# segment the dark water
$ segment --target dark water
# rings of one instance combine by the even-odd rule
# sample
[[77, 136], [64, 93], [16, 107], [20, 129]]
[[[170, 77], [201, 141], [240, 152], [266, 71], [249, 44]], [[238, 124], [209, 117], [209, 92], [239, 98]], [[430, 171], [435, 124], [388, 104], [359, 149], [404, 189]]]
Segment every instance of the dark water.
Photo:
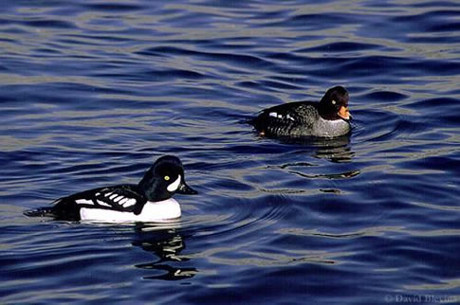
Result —
[[[459, 128], [460, 98], [460, 3], [456, 1], [252, 1], [2, 1], [0, 13], [0, 187], [1, 304], [218, 304], [233, 303], [256, 304], [426, 304], [455, 303], [460, 301], [460, 173]], [[184, 161], [189, 183], [201, 193], [196, 196], [175, 196], [184, 209], [181, 222], [170, 226], [94, 225], [23, 217], [22, 211], [46, 205], [56, 198], [90, 188], [121, 183], [136, 183], [157, 156], [174, 153]], [[300, 99], [318, 100], [327, 88], [340, 84], [348, 87], [354, 119], [352, 137], [298, 144], [259, 138], [245, 121], [263, 108]]]

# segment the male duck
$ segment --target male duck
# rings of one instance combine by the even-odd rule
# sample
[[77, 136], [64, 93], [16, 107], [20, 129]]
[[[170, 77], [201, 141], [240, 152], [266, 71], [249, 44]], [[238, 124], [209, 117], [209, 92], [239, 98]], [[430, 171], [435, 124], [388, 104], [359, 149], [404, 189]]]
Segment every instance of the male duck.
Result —
[[184, 170], [181, 162], [176, 156], [164, 156], [159, 158], [147, 172], [138, 184], [130, 184], [111, 186], [89, 190], [58, 199], [53, 207], [24, 212], [28, 216], [52, 216], [60, 220], [85, 220], [101, 222], [154, 222], [171, 220], [181, 217], [181, 211], [179, 203], [171, 197], [176, 193], [185, 194], [193, 194], [197, 193], [184, 182]]

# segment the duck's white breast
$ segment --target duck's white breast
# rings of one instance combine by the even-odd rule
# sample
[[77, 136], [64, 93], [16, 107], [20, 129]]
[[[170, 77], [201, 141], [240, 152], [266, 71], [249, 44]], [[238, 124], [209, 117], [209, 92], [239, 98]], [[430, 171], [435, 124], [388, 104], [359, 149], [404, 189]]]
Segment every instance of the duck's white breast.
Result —
[[166, 200], [158, 202], [147, 202], [144, 206], [142, 211], [138, 216], [131, 212], [125, 212], [106, 209], [88, 208], [80, 208], [80, 214], [81, 220], [118, 223], [125, 222], [157, 222], [166, 221], [179, 218], [181, 215], [181, 211], [179, 203], [175, 199], [171, 198]]

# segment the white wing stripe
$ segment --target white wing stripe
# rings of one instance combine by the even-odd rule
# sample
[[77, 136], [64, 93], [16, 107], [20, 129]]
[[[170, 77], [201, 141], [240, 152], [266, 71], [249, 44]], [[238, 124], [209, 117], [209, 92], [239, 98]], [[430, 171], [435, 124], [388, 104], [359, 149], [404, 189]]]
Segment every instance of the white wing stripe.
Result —
[[126, 197], [123, 197], [125, 196], [120, 195], [114, 199], [114, 202], [117, 202]]
[[97, 200], [97, 203], [102, 206], [110, 207], [112, 206], [100, 200]]
[[78, 199], [74, 201], [78, 204], [89, 204], [93, 205], [93, 201], [92, 200], [82, 199]]
[[136, 204], [136, 199], [132, 198], [128, 200], [123, 204], [123, 208], [124, 206], [125, 208]]

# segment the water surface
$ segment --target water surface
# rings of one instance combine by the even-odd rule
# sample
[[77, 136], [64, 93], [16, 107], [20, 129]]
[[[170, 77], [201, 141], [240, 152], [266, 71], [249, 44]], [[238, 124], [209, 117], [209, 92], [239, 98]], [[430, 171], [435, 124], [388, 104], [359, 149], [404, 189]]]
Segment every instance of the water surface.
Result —
[[[459, 234], [460, 201], [459, 132], [460, 94], [459, 26], [460, 5], [455, 1], [202, 1], [11, 1], [2, 3], [0, 15], [0, 182], [1, 304], [192, 304], [342, 304], [457, 303], [460, 299]], [[22, 211], [47, 205], [56, 198], [87, 189], [121, 183], [136, 183], [157, 157], [164, 154], [178, 155], [185, 165], [188, 183], [200, 192], [197, 196], [175, 196], [184, 209], [181, 221], [171, 225], [101, 225], [26, 218]], [[296, 100], [319, 100], [328, 87], [345, 85], [351, 94], [350, 108], [354, 118], [351, 137], [295, 143], [262, 138], [245, 122], [265, 107]]]

